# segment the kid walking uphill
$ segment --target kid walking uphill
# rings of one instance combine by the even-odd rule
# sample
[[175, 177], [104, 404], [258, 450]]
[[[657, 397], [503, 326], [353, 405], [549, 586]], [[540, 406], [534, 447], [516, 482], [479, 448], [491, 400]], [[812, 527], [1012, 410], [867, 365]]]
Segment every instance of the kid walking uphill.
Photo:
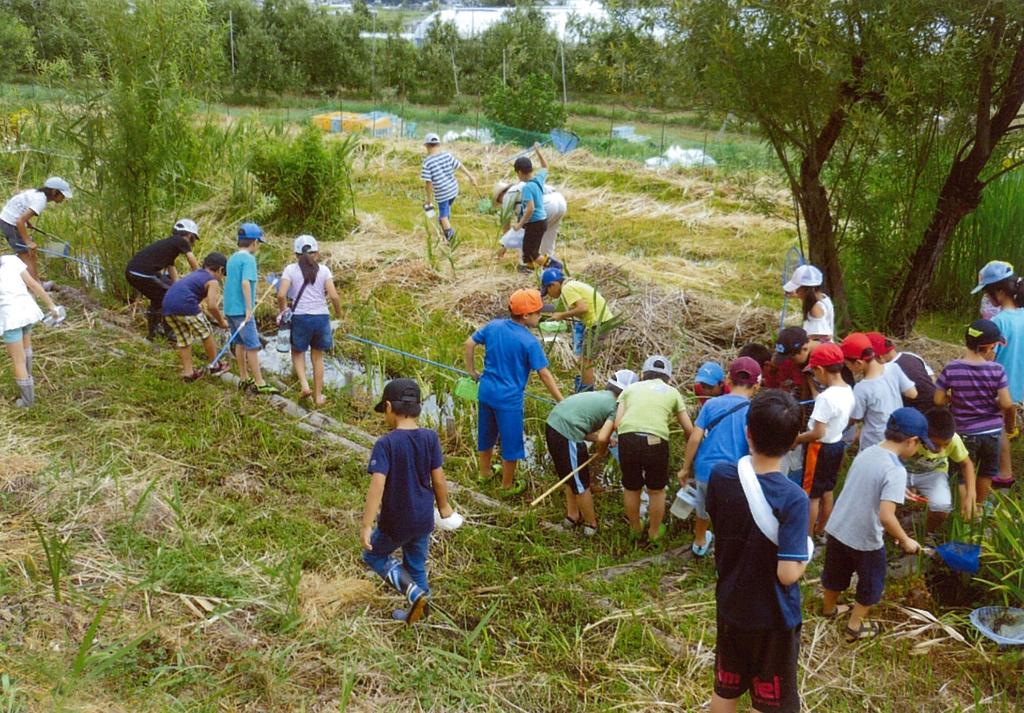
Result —
[[[431, 533], [434, 527], [434, 503], [441, 518], [449, 518], [455, 514], [447, 500], [447, 483], [442, 469], [443, 459], [440, 441], [435, 431], [418, 427], [417, 419], [421, 410], [421, 394], [418, 384], [413, 379], [395, 379], [386, 384], [381, 401], [375, 407], [375, 411], [382, 414], [390, 432], [375, 442], [367, 469], [371, 477], [363, 515], [360, 537], [364, 562], [386, 581], [407, 598], [411, 608], [394, 612], [393, 617], [411, 625], [425, 615], [430, 592], [426, 568]], [[401, 547], [404, 562], [399, 563], [392, 555]]]

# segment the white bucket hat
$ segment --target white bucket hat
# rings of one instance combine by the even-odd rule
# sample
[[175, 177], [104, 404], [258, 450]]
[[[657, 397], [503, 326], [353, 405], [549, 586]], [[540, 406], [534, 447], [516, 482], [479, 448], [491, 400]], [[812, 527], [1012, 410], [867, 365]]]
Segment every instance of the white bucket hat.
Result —
[[813, 265], [805, 264], [797, 267], [794, 271], [789, 281], [783, 285], [783, 290], [788, 293], [793, 292], [800, 287], [808, 286], [815, 287], [822, 285], [823, 281], [823, 276], [821, 271]]

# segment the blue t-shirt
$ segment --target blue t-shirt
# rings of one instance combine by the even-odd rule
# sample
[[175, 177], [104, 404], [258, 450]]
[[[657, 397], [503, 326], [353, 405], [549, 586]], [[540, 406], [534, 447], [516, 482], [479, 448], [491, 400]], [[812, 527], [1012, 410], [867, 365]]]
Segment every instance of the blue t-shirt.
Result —
[[715, 558], [718, 575], [716, 598], [718, 618], [737, 628], [747, 630], [791, 629], [801, 623], [801, 600], [799, 582], [784, 587], [777, 578], [778, 560], [803, 561], [808, 560], [807, 531], [809, 512], [808, 498], [802, 488], [780, 473], [758, 475], [758, 482], [779, 523], [779, 546], [775, 545], [760, 532], [751, 515], [735, 464], [719, 463], [713, 466], [705, 504], [715, 531]]
[[472, 335], [473, 341], [485, 347], [484, 370], [479, 382], [478, 401], [497, 410], [522, 410], [525, 388], [531, 371], [539, 370], [548, 366], [548, 360], [539, 342], [524, 325], [507, 318], [493, 320]]
[[434, 524], [434, 495], [430, 472], [443, 466], [443, 455], [437, 433], [429, 429], [394, 429], [376, 441], [372, 450], [367, 470], [369, 474], [383, 473], [386, 477], [378, 523], [378, 528], [394, 540], [401, 542], [432, 532]]
[[202, 268], [190, 273], [170, 286], [164, 297], [162, 304], [163, 314], [167, 316], [192, 316], [200, 313], [200, 303], [206, 296], [206, 286], [210, 282], [218, 279], [207, 270]]
[[252, 292], [252, 303], [254, 307], [257, 297], [255, 292], [258, 279], [257, 263], [254, 254], [244, 250], [239, 250], [228, 259], [224, 289], [224, 312], [226, 316], [244, 316], [246, 311], [242, 285], [243, 281], [247, 281], [251, 284]]
[[547, 169], [539, 169], [529, 181], [524, 182], [523, 187], [521, 192], [520, 217], [524, 214], [528, 202], [532, 200], [534, 203], [534, 211], [527, 222], [531, 223], [545, 220], [547, 216], [543, 203], [544, 187], [547, 175]]
[[1006, 346], [998, 345], [996, 349], [996, 361], [1004, 366], [1007, 376], [1011, 398], [1016, 403], [1024, 402], [1024, 309], [1018, 308], [1010, 310], [1004, 310], [993, 316], [992, 321], [999, 326], [1001, 334], [1006, 341]]
[[[694, 459], [693, 468], [696, 481], [707, 482], [714, 464], [720, 462], [735, 464], [741, 458], [749, 453], [745, 432], [746, 422], [750, 401], [742, 396], [728, 394], [709, 399], [702, 407], [697, 417], [695, 425], [705, 430], [705, 434]], [[710, 431], [706, 430], [708, 425], [713, 423], [719, 421]]]

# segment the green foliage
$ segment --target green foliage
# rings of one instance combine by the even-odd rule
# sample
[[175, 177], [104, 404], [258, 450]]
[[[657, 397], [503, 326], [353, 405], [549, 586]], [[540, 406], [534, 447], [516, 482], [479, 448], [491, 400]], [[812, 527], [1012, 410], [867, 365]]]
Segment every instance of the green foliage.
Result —
[[31, 30], [16, 15], [4, 10], [0, 10], [0, 46], [4, 50], [0, 55], [0, 80], [8, 80], [17, 72], [27, 70], [32, 67], [34, 55]]
[[34, 521], [33, 525], [43, 549], [48, 573], [54, 596], [56, 602], [62, 602], [61, 581], [68, 564], [68, 542], [56, 532], [52, 535], [47, 535], [39, 523]]
[[565, 108], [556, 96], [555, 91], [550, 79], [539, 74], [529, 74], [516, 84], [504, 85], [496, 81], [493, 88], [483, 100], [484, 109], [488, 117], [498, 122], [530, 131], [544, 132], [562, 126], [566, 119]]
[[351, 189], [351, 168], [352, 154], [358, 143], [358, 139], [350, 135], [339, 141], [327, 139], [319, 129], [309, 125], [294, 139], [283, 136], [267, 140], [258, 146], [251, 165], [251, 172], [256, 178], [260, 191], [272, 197], [275, 202], [275, 208], [269, 219], [283, 230], [295, 232], [310, 232], [322, 237], [351, 228], [355, 223], [354, 195]]
[[989, 588], [992, 593], [1008, 606], [1019, 606], [1024, 600], [1024, 503], [1019, 492], [1010, 492], [1003, 497], [997, 499], [995, 508], [985, 518], [988, 528], [983, 528], [985, 534], [981, 541], [982, 547], [981, 568], [976, 578]]

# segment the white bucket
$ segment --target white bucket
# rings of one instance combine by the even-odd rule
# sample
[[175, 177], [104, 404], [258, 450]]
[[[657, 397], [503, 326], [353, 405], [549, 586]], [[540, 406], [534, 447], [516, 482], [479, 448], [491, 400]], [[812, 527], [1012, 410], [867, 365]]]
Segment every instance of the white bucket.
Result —
[[677, 493], [670, 510], [671, 514], [675, 517], [681, 520], [687, 519], [694, 510], [697, 502], [697, 490], [692, 483], [685, 488], [681, 488]]

